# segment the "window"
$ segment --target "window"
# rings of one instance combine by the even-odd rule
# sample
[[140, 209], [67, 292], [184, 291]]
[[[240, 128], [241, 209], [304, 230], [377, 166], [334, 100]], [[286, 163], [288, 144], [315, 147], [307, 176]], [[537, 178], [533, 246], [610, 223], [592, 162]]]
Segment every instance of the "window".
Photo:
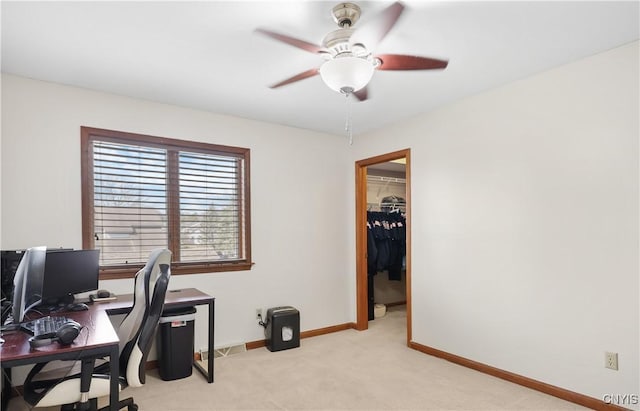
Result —
[[145, 264], [151, 250], [166, 247], [173, 252], [172, 274], [185, 274], [218, 271], [246, 270], [251, 268], [250, 238], [249, 149], [223, 146], [83, 127], [81, 132], [83, 248], [100, 250], [101, 279], [130, 277]]

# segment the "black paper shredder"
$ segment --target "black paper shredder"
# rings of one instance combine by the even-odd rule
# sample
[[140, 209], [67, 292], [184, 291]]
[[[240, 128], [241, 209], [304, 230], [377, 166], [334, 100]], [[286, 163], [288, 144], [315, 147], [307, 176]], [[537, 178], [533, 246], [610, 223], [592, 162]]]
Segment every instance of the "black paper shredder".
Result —
[[300, 347], [300, 316], [298, 310], [290, 306], [281, 306], [281, 307], [268, 308], [266, 316], [266, 326], [265, 330], [266, 346], [270, 351], [277, 351]]
[[160, 377], [164, 380], [174, 380], [184, 378], [191, 375], [194, 358], [194, 323], [196, 310], [195, 307], [183, 307], [185, 308], [169, 309], [164, 310], [160, 319], [159, 330], [159, 345], [158, 349], [159, 357], [158, 361]]

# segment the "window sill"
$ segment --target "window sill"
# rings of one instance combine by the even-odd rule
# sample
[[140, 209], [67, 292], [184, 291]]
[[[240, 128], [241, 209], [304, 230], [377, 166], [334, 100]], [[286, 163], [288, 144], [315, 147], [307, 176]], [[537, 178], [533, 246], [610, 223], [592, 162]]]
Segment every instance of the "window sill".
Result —
[[[236, 263], [199, 263], [195, 264], [183, 263], [176, 263], [171, 265], [171, 275], [204, 274], [218, 272], [243, 271], [250, 270], [255, 263], [242, 262]], [[140, 265], [138, 266], [104, 268], [100, 268], [99, 280], [125, 279], [134, 278], [135, 274], [144, 266]]]

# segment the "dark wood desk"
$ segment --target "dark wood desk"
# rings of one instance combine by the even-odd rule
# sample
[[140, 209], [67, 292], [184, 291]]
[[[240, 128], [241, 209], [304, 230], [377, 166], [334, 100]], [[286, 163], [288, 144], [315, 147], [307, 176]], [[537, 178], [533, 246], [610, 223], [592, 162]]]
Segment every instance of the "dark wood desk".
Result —
[[[63, 347], [56, 343], [35, 349], [31, 348], [28, 342], [30, 335], [21, 331], [11, 331], [2, 333], [5, 343], [0, 346], [1, 366], [7, 368], [57, 360], [75, 361], [85, 358], [98, 358], [109, 357], [111, 365], [111, 375], [119, 376], [119, 359], [118, 336], [113, 328], [106, 312], [101, 310], [91, 309], [87, 311], [59, 313], [83, 325], [82, 331], [73, 343], [69, 346]], [[110, 378], [110, 392], [109, 401], [111, 410], [118, 410], [119, 392], [119, 383], [117, 378]]]
[[[215, 298], [194, 288], [183, 288], [185, 289], [168, 290], [165, 299], [165, 308], [176, 308], [203, 305], [208, 305], [208, 356], [207, 371], [202, 367], [200, 363], [194, 360], [193, 365], [207, 380], [209, 384], [214, 382], [214, 330], [215, 308]], [[133, 294], [119, 295], [116, 300], [92, 304], [97, 308], [104, 310], [110, 315], [121, 314], [125, 314], [129, 312], [133, 303]]]
[[[2, 368], [8, 368], [57, 360], [78, 360], [82, 358], [95, 358], [110, 357], [110, 375], [119, 375], [119, 362], [118, 337], [109, 319], [109, 315], [122, 314], [128, 313], [133, 305], [133, 294], [118, 295], [117, 300], [91, 304], [88, 311], [64, 312], [55, 313], [72, 319], [85, 326], [78, 337], [69, 347], [62, 347], [56, 343], [33, 350], [29, 345], [29, 335], [21, 331], [4, 332], [3, 336], [5, 343], [0, 346], [0, 356]], [[168, 290], [165, 299], [164, 308], [190, 307], [200, 305], [208, 305], [208, 348], [209, 353], [206, 370], [194, 359], [193, 366], [206, 378], [209, 383], [213, 383], [214, 329], [215, 307], [215, 298], [194, 288], [185, 288], [180, 290]], [[110, 410], [118, 410], [119, 393], [118, 378], [111, 378], [109, 398]]]
[[[2, 369], [56, 360], [78, 360], [82, 358], [95, 358], [110, 357], [112, 375], [119, 375], [119, 339], [107, 315], [125, 314], [130, 311], [133, 303], [133, 294], [119, 296], [113, 301], [90, 304], [88, 311], [70, 312], [59, 312], [54, 315], [62, 315], [75, 320], [84, 326], [83, 330], [73, 343], [67, 347], [62, 347], [56, 343], [36, 349], [31, 349], [28, 342], [29, 335], [21, 331], [14, 331], [6, 332], [2, 335], [6, 342], [0, 346], [0, 356]], [[165, 308], [175, 308], [202, 305], [208, 305], [208, 366], [206, 371], [195, 359], [193, 365], [211, 384], [214, 379], [214, 338], [215, 298], [193, 288], [178, 290], [168, 290], [165, 299]], [[118, 378], [111, 378], [109, 402], [111, 410], [118, 410], [119, 394]]]

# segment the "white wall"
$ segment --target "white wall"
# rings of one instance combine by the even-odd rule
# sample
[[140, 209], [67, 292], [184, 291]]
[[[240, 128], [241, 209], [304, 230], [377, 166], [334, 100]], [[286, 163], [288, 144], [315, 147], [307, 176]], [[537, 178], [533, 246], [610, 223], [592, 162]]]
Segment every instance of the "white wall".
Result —
[[[411, 148], [413, 338], [415, 342], [600, 399], [606, 393], [639, 394], [639, 374], [638, 185], [639, 89], [638, 42], [631, 44], [495, 89], [355, 139], [353, 161], [405, 148]], [[604, 369], [604, 351], [619, 352], [619, 371]]]
[[[251, 271], [172, 276], [170, 288], [195, 287], [216, 297], [216, 346], [263, 339], [263, 331], [255, 319], [255, 309], [290, 304], [301, 311], [301, 330], [315, 329], [354, 321], [352, 273], [347, 271], [347, 238], [354, 234], [347, 224], [346, 213], [335, 212], [347, 204], [348, 143], [345, 138], [117, 96], [2, 74], [2, 225], [1, 241], [3, 249], [22, 248], [36, 245], [81, 247], [80, 125], [174, 138], [251, 148], [252, 255], [255, 265]], [[119, 293], [132, 292], [132, 280], [101, 281], [100, 287]], [[196, 319], [196, 349], [206, 347], [206, 330]]]

